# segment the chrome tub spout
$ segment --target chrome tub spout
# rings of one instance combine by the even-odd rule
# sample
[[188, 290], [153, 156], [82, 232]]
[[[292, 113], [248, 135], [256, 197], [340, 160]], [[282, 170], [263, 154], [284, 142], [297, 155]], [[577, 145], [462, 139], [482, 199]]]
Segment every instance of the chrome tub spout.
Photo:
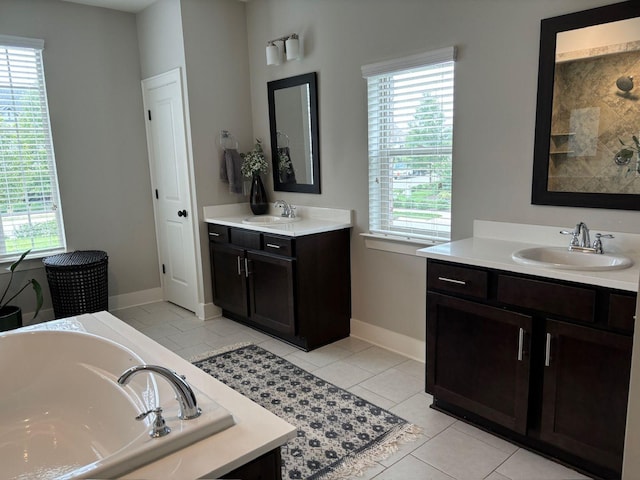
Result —
[[190, 386], [186, 381], [184, 377], [171, 370], [161, 366], [144, 364], [135, 366], [128, 369], [118, 378], [118, 383], [123, 386], [127, 384], [133, 376], [141, 372], [146, 371], [157, 374], [166, 379], [170, 384], [175, 392], [180, 408], [179, 418], [185, 420], [192, 419], [198, 417], [201, 412], [197, 405], [195, 394]]

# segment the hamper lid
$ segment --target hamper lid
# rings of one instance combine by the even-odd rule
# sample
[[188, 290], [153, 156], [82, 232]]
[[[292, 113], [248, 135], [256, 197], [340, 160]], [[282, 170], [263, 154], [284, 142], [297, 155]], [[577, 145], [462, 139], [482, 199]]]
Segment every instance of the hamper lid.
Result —
[[106, 252], [97, 250], [89, 250], [85, 251], [77, 251], [55, 255], [43, 258], [43, 262], [45, 266], [63, 267], [66, 266], [78, 266], [87, 265], [103, 261], [108, 258]]

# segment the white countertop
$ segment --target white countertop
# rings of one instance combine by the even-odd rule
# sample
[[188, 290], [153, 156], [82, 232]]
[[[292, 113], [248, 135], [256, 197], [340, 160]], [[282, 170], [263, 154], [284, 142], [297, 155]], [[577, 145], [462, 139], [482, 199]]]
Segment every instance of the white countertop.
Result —
[[[568, 228], [526, 225], [498, 222], [476, 221], [474, 225], [474, 237], [468, 238], [418, 250], [416, 255], [424, 257], [549, 278], [605, 287], [634, 292], [638, 291], [640, 271], [640, 235], [617, 232], [601, 232], [614, 234], [615, 238], [603, 240], [605, 252], [623, 254], [631, 258], [634, 263], [631, 267], [620, 270], [598, 271], [570, 270], [538, 267], [516, 263], [511, 256], [513, 252], [526, 248], [542, 246], [568, 246], [570, 238], [559, 234], [559, 230]], [[592, 235], [600, 230], [593, 228]]]
[[186, 376], [189, 383], [233, 414], [235, 425], [133, 471], [120, 478], [129, 479], [197, 479], [205, 475], [209, 478], [217, 478], [278, 447], [296, 435], [296, 428], [217, 380], [203, 371], [107, 312], [99, 312], [31, 326], [30, 329], [64, 329], [64, 322], [80, 322], [86, 331], [108, 338], [129, 348], [145, 360], [149, 358], [154, 363], [162, 365]]
[[[301, 206], [296, 205], [296, 215], [300, 220], [290, 223], [267, 225], [255, 225], [243, 223], [244, 218], [254, 217], [247, 203], [203, 207], [204, 222], [218, 224], [268, 233], [272, 233], [294, 237], [319, 233], [353, 227], [352, 210]], [[268, 215], [281, 215], [281, 210], [274, 207], [270, 204]]]

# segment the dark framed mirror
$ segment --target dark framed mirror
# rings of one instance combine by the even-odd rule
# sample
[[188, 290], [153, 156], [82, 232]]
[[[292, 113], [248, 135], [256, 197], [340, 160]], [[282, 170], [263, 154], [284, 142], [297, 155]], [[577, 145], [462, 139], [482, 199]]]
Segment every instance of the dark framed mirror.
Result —
[[541, 25], [539, 68], [532, 191], [532, 204], [636, 210], [640, 210], [640, 166], [638, 138], [640, 134], [640, 1], [628, 1], [542, 20]]
[[320, 194], [320, 173], [317, 87], [316, 72], [268, 82], [268, 98], [274, 191], [282, 191]]

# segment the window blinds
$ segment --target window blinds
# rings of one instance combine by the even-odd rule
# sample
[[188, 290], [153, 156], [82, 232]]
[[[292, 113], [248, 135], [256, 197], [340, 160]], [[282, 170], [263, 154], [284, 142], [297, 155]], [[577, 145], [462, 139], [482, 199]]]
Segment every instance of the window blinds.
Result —
[[0, 36], [0, 260], [18, 255], [28, 249], [45, 252], [64, 248], [64, 239], [58, 189], [47, 101], [42, 58], [43, 41], [19, 37]]
[[420, 239], [449, 240], [451, 221], [451, 178], [454, 102], [454, 69], [455, 49], [451, 47], [423, 54], [362, 67], [363, 76], [367, 79], [368, 93], [369, 224], [371, 233]]

